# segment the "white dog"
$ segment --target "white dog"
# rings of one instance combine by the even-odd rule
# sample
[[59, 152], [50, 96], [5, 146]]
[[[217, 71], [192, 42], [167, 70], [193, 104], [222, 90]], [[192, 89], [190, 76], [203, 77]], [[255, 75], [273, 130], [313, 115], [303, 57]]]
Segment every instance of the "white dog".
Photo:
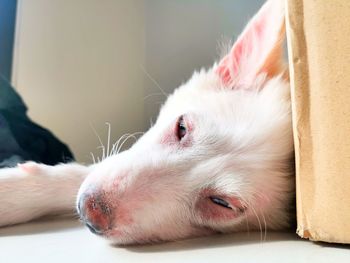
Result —
[[294, 192], [293, 165], [293, 148], [289, 84], [286, 69], [283, 64], [284, 15], [283, 0], [269, 0], [250, 22], [227, 55], [210, 69], [196, 72], [188, 82], [175, 90], [162, 107], [157, 121], [154, 126], [137, 141], [129, 150], [109, 157], [96, 164], [86, 167], [75, 163], [49, 166], [31, 162], [0, 171], [0, 225], [20, 223], [48, 214], [54, 214], [63, 211], [73, 211], [75, 204], [82, 220], [90, 230], [119, 244], [139, 243], [179, 239], [219, 232], [245, 231], [248, 227], [252, 229], [279, 229], [287, 227], [290, 222], [289, 212]]

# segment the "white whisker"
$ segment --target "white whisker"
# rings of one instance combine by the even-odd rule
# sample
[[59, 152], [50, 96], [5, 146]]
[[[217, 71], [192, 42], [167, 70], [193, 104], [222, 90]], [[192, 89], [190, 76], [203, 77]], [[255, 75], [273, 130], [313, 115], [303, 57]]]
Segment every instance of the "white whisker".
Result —
[[105, 155], [105, 146], [101, 145], [103, 146], [98, 146], [97, 149], [101, 149], [102, 157], [101, 155], [101, 160], [104, 160], [106, 156]]
[[162, 93], [167, 99], [168, 95], [163, 89], [162, 89], [158, 83], [146, 70], [143, 65], [140, 65], [140, 66], [142, 70], [145, 74], [155, 85]]
[[[101, 148], [103, 149], [102, 152], [103, 156], [102, 154], [102, 161], [105, 157], [104, 155], [105, 151], [105, 147], [100, 136], [98, 134], [96, 130], [90, 122], [90, 127], [91, 127], [94, 133], [98, 139], [98, 140], [100, 144], [99, 148], [98, 146], [97, 149]], [[98, 162], [100, 162], [99, 158], [98, 157]]]
[[[248, 236], [250, 236], [250, 230], [248, 216], [247, 217], [246, 209], [244, 209], [244, 213], [245, 219], [247, 230]], [[242, 198], [243, 204], [244, 206], [248, 206], [247, 202], [243, 199]]]
[[148, 95], [147, 95], [142, 99], [145, 100], [153, 96], [164, 96], [164, 94], [160, 93], [152, 93]]
[[110, 140], [111, 128], [111, 124], [108, 122], [104, 123], [108, 126], [108, 130], [107, 141], [107, 152], [106, 150], [107, 154], [107, 157], [111, 156], [110, 155], [109, 149], [110, 147]]
[[116, 143], [113, 144], [113, 150], [112, 154], [117, 154], [120, 143], [127, 137], [131, 134], [127, 133], [125, 134], [124, 134], [118, 139]]
[[260, 232], [260, 237], [262, 243], [263, 238], [262, 225], [259, 217], [254, 207], [252, 206], [250, 206], [250, 207], [255, 215], [259, 226]]
[[[258, 214], [255, 209], [253, 205], [245, 199], [244, 199], [242, 195], [238, 194], [237, 194], [241, 200], [245, 203], [250, 210], [251, 208], [251, 210], [255, 216], [257, 220], [260, 232], [260, 237], [262, 243], [263, 240], [263, 234], [261, 221]], [[266, 231], [266, 220], [265, 222], [265, 233]]]
[[136, 132], [132, 134], [131, 134], [124, 139], [117, 151], [117, 155], [120, 152], [124, 144], [131, 138], [133, 138], [135, 141], [136, 143], [137, 139], [135, 135], [141, 135], [145, 133], [141, 132]]
[[90, 154], [92, 158], [93, 163], [95, 164], [96, 163], [94, 155], [91, 151]]
[[259, 208], [260, 212], [260, 213], [262, 216], [264, 224], [264, 239], [262, 240], [266, 241], [267, 233], [267, 224], [266, 219], [264, 213], [263, 214]]

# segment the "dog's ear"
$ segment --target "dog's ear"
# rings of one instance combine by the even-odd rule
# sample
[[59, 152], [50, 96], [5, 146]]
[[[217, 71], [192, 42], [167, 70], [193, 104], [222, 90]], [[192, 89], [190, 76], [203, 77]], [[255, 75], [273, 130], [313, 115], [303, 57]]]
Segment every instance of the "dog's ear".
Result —
[[282, 63], [283, 53], [284, 27], [284, 0], [269, 0], [264, 5], [248, 24], [241, 35], [240, 35], [230, 51], [218, 64], [216, 70], [224, 84], [232, 88], [247, 87], [251, 84], [260, 73], [265, 73], [267, 77], [272, 77], [283, 72], [284, 68]]

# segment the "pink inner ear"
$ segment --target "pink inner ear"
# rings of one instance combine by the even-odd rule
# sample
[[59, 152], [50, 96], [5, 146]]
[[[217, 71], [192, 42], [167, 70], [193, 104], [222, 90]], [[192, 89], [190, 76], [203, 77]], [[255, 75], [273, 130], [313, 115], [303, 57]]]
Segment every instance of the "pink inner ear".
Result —
[[249, 71], [254, 69], [254, 64], [248, 64], [253, 62], [259, 63], [258, 58], [253, 61], [249, 56], [254, 55], [254, 48], [264, 48], [261, 46], [257, 46], [263, 42], [264, 32], [266, 28], [266, 19], [262, 16], [258, 21], [254, 21], [253, 25], [240, 37], [232, 48], [229, 54], [223, 58], [218, 67], [217, 71], [220, 76], [222, 80], [225, 84], [229, 84], [237, 78], [235, 85], [243, 84], [243, 78], [247, 78], [250, 72]]
[[[269, 75], [269, 70], [276, 70], [276, 64], [280, 64], [280, 57], [282, 57], [281, 49], [275, 48], [280, 45], [282, 28], [284, 24], [284, 8], [283, 1], [272, 1], [270, 0], [264, 5], [258, 13], [251, 21], [240, 36], [232, 48], [228, 55], [223, 58], [219, 64], [216, 70], [224, 84], [234, 87], [246, 86], [250, 84], [259, 73], [265, 72]], [[272, 56], [276, 60], [271, 63], [269, 60], [274, 52], [279, 53]], [[263, 68], [265, 64], [268, 68]]]
[[219, 76], [224, 84], [228, 84], [233, 80], [232, 76], [237, 75], [238, 75], [238, 63], [232, 62], [234, 61], [238, 61], [238, 59], [241, 55], [242, 51], [241, 45], [240, 44], [238, 49], [234, 51], [231, 51], [232, 57], [229, 55], [225, 56], [220, 63], [216, 71]]

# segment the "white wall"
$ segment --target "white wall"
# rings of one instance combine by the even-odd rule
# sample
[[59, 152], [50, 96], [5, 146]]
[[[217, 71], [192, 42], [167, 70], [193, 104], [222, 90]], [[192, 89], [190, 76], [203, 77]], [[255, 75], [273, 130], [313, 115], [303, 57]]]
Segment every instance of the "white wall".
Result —
[[49, 128], [64, 141], [68, 143], [78, 159], [84, 162], [90, 162], [89, 152], [96, 149], [98, 141], [89, 123], [95, 127], [99, 134], [105, 138], [107, 131], [105, 121], [111, 122], [114, 139], [125, 133], [138, 131], [143, 129], [143, 74], [140, 70], [140, 65], [144, 64], [143, 10], [142, 1], [132, 0], [125, 1], [103, 0], [20, 0], [18, 10], [17, 37], [16, 41], [13, 82], [29, 107], [29, 114], [35, 121]]
[[217, 43], [223, 36], [236, 37], [250, 17], [262, 4], [264, 0], [222, 0], [218, 1], [204, 0], [19, 0], [13, 82], [30, 108], [29, 115], [39, 123], [49, 128], [62, 139], [69, 144], [79, 161], [89, 162], [89, 152], [94, 151], [99, 143], [88, 123], [92, 123], [100, 135], [105, 138], [107, 130], [104, 122], [108, 121], [112, 124], [113, 138], [116, 139], [124, 133], [142, 130], [148, 127], [151, 119], [155, 120], [160, 103], [164, 101], [164, 96], [143, 97], [160, 91], [143, 71], [143, 67], [159, 84], [168, 93], [189, 78], [194, 69], [211, 65], [217, 57]]

